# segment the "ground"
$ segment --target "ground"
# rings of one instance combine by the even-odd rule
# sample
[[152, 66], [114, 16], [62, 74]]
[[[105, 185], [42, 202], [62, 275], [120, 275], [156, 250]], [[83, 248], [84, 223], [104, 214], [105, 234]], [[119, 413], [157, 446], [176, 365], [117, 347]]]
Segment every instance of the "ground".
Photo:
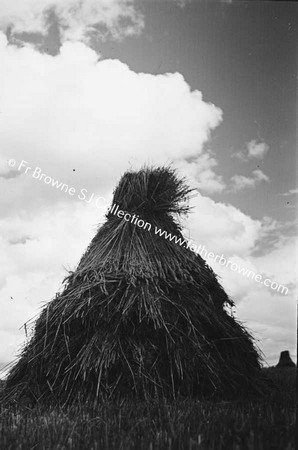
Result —
[[84, 405], [64, 409], [55, 407], [46, 408], [41, 405], [31, 409], [26, 406], [1, 404], [1, 426], [0, 448], [7, 450], [18, 449], [61, 449], [96, 450], [131, 449], [142, 450], [167, 449], [240, 450], [244, 449], [263, 450], [290, 450], [295, 448], [296, 376], [296, 368], [287, 369], [264, 369], [264, 373], [277, 384], [279, 388], [261, 400], [246, 400], [230, 402], [202, 402], [195, 400], [180, 400], [169, 402], [147, 404], [134, 402], [125, 402], [121, 404], [107, 403], [96, 408]]

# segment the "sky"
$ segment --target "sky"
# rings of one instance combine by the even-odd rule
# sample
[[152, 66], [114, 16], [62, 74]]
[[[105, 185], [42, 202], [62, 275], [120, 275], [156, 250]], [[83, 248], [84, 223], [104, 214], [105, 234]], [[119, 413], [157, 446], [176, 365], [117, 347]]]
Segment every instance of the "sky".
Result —
[[[138, 168], [145, 164], [172, 164], [198, 193], [191, 201], [192, 211], [182, 222], [185, 236], [218, 257], [217, 261], [205, 258], [236, 305], [235, 315], [254, 335], [268, 365], [276, 364], [281, 351], [289, 349], [292, 357], [296, 361], [297, 185], [296, 129], [297, 117], [297, 7], [294, 2], [197, 1], [193, 0], [154, 1], [150, 0], [22, 0], [2, 0], [0, 7], [0, 276], [0, 367], [14, 360], [26, 338], [22, 325], [40, 312], [41, 307], [59, 291], [68, 269], [73, 270], [104, 218], [114, 188], [125, 170]], [[236, 266], [259, 275], [260, 283], [234, 270]], [[220, 256], [227, 261], [230, 265], [219, 264]], [[264, 280], [270, 280], [271, 287], [264, 286]]]

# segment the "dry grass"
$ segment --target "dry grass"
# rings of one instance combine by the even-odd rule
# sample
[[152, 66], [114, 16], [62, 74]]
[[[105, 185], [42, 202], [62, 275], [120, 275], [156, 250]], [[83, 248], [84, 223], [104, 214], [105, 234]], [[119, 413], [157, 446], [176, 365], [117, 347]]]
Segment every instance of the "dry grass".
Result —
[[152, 450], [176, 449], [189, 450], [295, 450], [295, 394], [296, 370], [277, 371], [273, 370], [265, 371], [280, 388], [261, 401], [214, 402], [206, 401], [201, 402], [189, 399], [148, 403], [135, 401], [109, 402], [92, 407], [85, 405], [77, 405], [66, 408], [37, 406], [32, 410], [22, 406], [13, 405], [0, 407], [0, 447], [7, 450], [13, 449], [28, 449], [117, 450], [121, 449]]

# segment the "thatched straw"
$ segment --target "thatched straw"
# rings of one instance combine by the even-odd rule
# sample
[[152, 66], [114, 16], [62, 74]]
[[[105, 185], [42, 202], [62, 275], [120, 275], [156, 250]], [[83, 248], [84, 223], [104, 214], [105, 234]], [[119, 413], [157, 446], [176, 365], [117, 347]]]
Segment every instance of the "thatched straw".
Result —
[[175, 222], [175, 217], [188, 211], [187, 200], [192, 191], [170, 168], [145, 169], [125, 173], [114, 193], [113, 203], [117, 203], [122, 210], [137, 214], [153, 225], [150, 232], [122, 219], [110, 212], [104, 225], [99, 229], [75, 271], [66, 278], [64, 291], [49, 303], [36, 322], [34, 335], [25, 348], [16, 366], [11, 370], [7, 382], [7, 391], [10, 396], [30, 395], [34, 398], [69, 403], [82, 399], [96, 401], [103, 395], [123, 397], [134, 395], [140, 398], [149, 398], [153, 396], [174, 397], [178, 394], [208, 396], [229, 396], [254, 386], [259, 369], [259, 357], [249, 333], [233, 318], [228, 314], [226, 306], [233, 304], [219, 283], [215, 274], [202, 258], [186, 248], [154, 234], [154, 225], [182, 237], [180, 226]]

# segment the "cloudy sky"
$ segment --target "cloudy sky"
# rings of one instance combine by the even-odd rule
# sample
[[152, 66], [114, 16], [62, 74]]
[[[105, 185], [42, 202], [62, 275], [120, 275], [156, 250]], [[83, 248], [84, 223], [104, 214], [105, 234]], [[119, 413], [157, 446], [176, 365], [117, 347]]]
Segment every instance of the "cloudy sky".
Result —
[[[35, 316], [60, 288], [67, 269], [74, 269], [104, 216], [115, 185], [124, 171], [145, 164], [173, 164], [199, 193], [191, 202], [193, 210], [184, 223], [185, 236], [214, 253], [273, 282], [274, 289], [213, 261], [207, 261], [221, 277], [221, 282], [237, 306], [236, 315], [254, 334], [268, 364], [276, 364], [280, 351], [288, 349], [295, 360], [297, 247], [296, 230], [298, 185], [296, 176], [297, 64], [296, 52], [297, 32], [297, 9], [296, 3], [223, 1], [206, 2], [190, 0], [155, 1], [110, 0], [2, 0], [0, 6], [0, 302], [0, 365], [4, 366], [14, 358], [25, 338], [23, 323]], [[289, 289], [286, 295], [276, 289], [279, 284]], [[66, 192], [57, 186], [63, 182], [70, 188]]]

